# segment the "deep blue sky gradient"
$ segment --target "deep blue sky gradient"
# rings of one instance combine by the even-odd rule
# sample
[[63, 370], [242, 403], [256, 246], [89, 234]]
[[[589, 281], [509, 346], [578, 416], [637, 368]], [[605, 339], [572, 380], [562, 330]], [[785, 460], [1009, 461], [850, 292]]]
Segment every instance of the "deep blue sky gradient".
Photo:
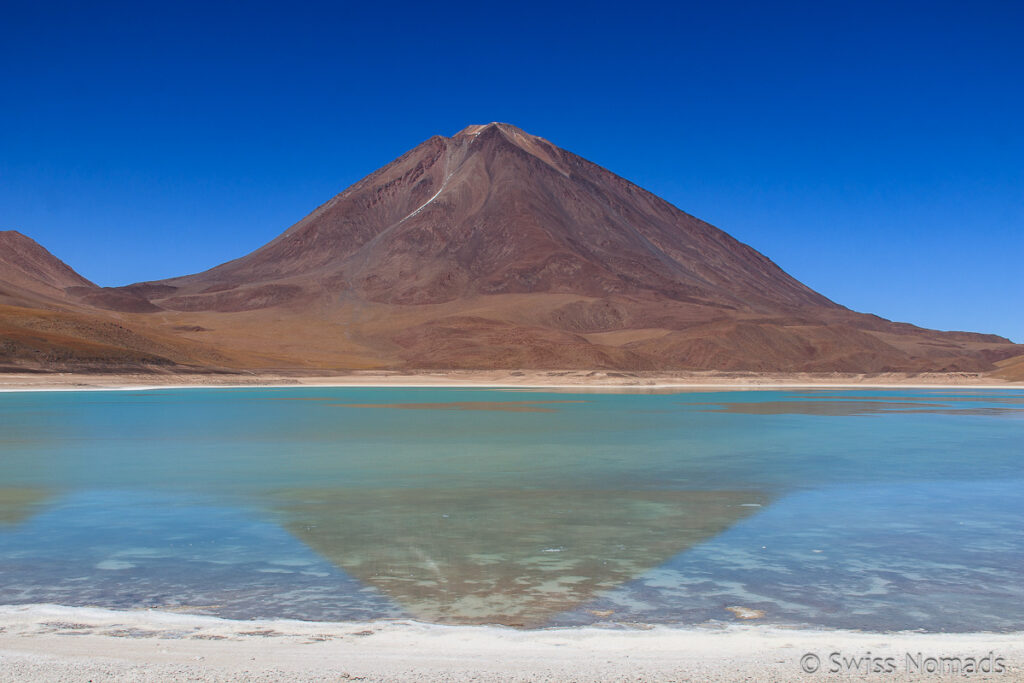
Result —
[[92, 3], [4, 2], [0, 26], [0, 228], [24, 231], [100, 285], [114, 285], [199, 271], [257, 248], [349, 185], [435, 133], [450, 135], [469, 124], [505, 120], [599, 163], [754, 246], [811, 287], [852, 308], [931, 327], [993, 332], [1024, 340], [1024, 2], [939, 2], [775, 3], [409, 3]]

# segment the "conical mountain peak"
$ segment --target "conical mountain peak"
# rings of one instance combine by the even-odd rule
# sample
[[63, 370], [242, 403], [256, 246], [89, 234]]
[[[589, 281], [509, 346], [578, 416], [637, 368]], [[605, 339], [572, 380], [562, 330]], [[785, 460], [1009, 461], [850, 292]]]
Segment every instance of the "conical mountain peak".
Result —
[[488, 124], [468, 126], [450, 139], [455, 145], [463, 145], [468, 141], [471, 147], [474, 143], [481, 143], [493, 137], [538, 158], [546, 164], [564, 175], [569, 172], [560, 161], [560, 151], [551, 143], [543, 138], [531, 134], [511, 124], [499, 122], [493, 122]]
[[485, 124], [476, 124], [470, 125], [460, 131], [453, 137], [468, 136], [476, 136], [489, 130], [496, 130], [505, 134], [514, 136], [517, 135], [527, 137], [535, 137], [527, 133], [523, 130], [509, 123], [497, 122], [492, 122]]
[[506, 123], [469, 127], [452, 138], [432, 138], [339, 195], [259, 251], [204, 273], [167, 282], [181, 290], [158, 305], [175, 308], [221, 306], [223, 299], [241, 297], [242, 289], [260, 284], [263, 295], [230, 306], [275, 306], [293, 297], [321, 296], [339, 288], [373, 302], [400, 304], [440, 303], [472, 296], [504, 294], [571, 293], [593, 297], [628, 295], [754, 310], [835, 305], [792, 279], [766, 258], [713, 227], [682, 212], [610, 172]]

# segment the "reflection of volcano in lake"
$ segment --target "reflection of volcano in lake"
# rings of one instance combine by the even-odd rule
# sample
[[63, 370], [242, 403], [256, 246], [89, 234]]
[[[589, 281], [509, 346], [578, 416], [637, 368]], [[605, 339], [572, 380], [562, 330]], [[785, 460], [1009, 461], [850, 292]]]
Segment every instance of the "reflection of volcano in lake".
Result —
[[496, 623], [531, 626], [544, 625], [552, 615], [573, 608], [717, 534], [758, 509], [765, 497], [752, 492], [680, 491], [416, 490], [306, 490], [282, 492], [275, 500], [286, 527], [324, 557], [348, 573], [377, 588], [419, 619], [453, 623]]

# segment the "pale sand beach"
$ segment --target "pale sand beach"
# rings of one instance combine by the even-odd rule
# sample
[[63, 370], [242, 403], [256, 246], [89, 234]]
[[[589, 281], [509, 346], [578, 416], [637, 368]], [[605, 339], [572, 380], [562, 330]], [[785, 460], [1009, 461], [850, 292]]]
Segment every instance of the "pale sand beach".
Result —
[[386, 371], [357, 371], [328, 375], [300, 374], [292, 372], [228, 373], [223, 374], [201, 373], [96, 374], [86, 373], [0, 373], [0, 391], [153, 389], [168, 388], [306, 386], [333, 387], [516, 388], [529, 389], [616, 390], [654, 391], [665, 390], [807, 388], [833, 389], [852, 388], [970, 388], [979, 389], [1024, 388], [1024, 382], [1010, 381], [978, 373], [755, 373], [708, 371], [660, 373], [606, 371], [550, 370], [453, 370], [402, 373]]
[[[358, 623], [323, 623], [288, 621], [242, 621], [150, 611], [125, 612], [52, 606], [0, 606], [0, 681], [340, 681], [772, 681], [937, 680], [1024, 681], [1024, 634], [937, 634], [799, 630], [745, 624], [703, 628], [584, 628], [523, 631], [497, 627], [437, 626], [405, 621]], [[990, 672], [965, 673], [968, 661]], [[888, 672], [869, 671], [875, 665]]]

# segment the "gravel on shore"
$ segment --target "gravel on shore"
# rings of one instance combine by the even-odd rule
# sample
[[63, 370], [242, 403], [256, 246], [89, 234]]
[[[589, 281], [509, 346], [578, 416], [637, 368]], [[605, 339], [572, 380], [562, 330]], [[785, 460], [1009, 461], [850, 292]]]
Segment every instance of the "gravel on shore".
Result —
[[324, 623], [274, 620], [242, 621], [151, 611], [118, 611], [38, 605], [0, 607], [0, 681], [401, 681], [444, 682], [467, 681], [722, 681], [1024, 681], [1024, 634], [933, 634], [803, 630], [751, 625], [717, 626], [684, 629], [663, 627], [581, 628], [524, 631], [501, 627], [439, 626], [406, 621], [358, 623]]

